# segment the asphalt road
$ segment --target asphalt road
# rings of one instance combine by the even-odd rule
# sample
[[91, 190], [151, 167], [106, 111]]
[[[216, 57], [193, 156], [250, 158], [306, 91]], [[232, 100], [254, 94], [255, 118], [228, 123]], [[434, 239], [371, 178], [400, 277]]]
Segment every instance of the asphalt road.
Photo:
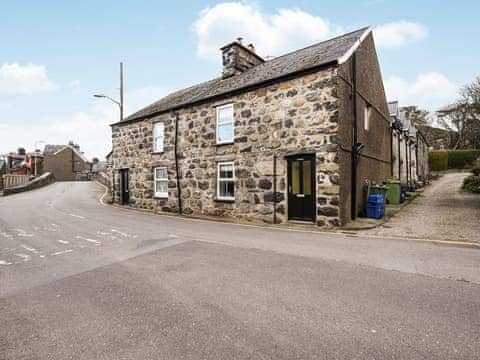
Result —
[[435, 243], [374, 238], [351, 235], [292, 231], [209, 222], [147, 214], [102, 205], [97, 201], [104, 189], [93, 183], [58, 183], [42, 189], [0, 199], [0, 359], [478, 359], [480, 351], [480, 250]]

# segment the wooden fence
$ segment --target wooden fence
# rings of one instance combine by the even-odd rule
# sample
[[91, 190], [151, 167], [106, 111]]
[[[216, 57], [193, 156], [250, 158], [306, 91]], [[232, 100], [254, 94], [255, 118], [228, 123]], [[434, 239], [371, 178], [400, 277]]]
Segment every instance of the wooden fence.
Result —
[[3, 186], [5, 189], [23, 185], [27, 184], [29, 181], [29, 176], [27, 175], [3, 175]]

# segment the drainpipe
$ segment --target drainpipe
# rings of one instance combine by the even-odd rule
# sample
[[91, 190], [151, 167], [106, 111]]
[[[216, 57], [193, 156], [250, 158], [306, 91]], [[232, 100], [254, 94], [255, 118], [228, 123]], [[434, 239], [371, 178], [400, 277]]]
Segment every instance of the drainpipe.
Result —
[[397, 129], [397, 134], [398, 142], [397, 140], [398, 146], [398, 180], [401, 181], [401, 142], [401, 134]]
[[178, 112], [176, 112], [175, 115], [175, 130], [174, 151], [175, 164], [176, 172], [176, 176], [178, 209], [179, 214], [182, 214], [182, 202], [181, 193], [180, 178], [179, 174], [178, 153], [178, 146], [177, 148], [178, 141], [178, 137], [179, 117]]
[[277, 192], [277, 158], [275, 152], [273, 155], [273, 224], [277, 224], [277, 212], [276, 208], [277, 198], [276, 194]]
[[391, 159], [391, 176], [393, 179], [393, 161], [394, 163], [393, 154], [393, 133], [394, 131], [392, 126], [391, 125], [390, 132], [390, 141]]
[[409, 142], [408, 137], [405, 136], [405, 151], [406, 157], [405, 161], [406, 165], [406, 175], [407, 189], [409, 189], [410, 188], [409, 183], [409, 150]]
[[353, 94], [352, 105], [352, 146], [351, 173], [351, 216], [352, 220], [355, 220], [357, 216], [356, 211], [357, 213], [357, 147], [356, 145], [358, 141], [357, 122], [357, 90], [356, 67], [356, 53], [354, 52], [352, 56], [352, 90]]

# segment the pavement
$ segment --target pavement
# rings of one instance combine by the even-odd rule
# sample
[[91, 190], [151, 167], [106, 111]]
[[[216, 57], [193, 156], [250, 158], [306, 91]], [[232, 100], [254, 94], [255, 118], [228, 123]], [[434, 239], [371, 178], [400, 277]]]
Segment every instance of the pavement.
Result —
[[480, 196], [476, 194], [465, 193], [460, 191], [464, 178], [471, 174], [462, 171], [461, 173], [447, 173], [427, 187], [424, 192], [416, 198], [388, 221], [374, 229], [361, 233], [366, 235], [387, 236], [396, 236], [457, 241], [472, 242], [480, 243]]
[[97, 201], [104, 189], [96, 183], [55, 183], [41, 189], [0, 199], [0, 359], [364, 359], [475, 359], [480, 352], [480, 250], [431, 241], [408, 241], [387, 237], [302, 231], [238, 225], [151, 214], [102, 205]]

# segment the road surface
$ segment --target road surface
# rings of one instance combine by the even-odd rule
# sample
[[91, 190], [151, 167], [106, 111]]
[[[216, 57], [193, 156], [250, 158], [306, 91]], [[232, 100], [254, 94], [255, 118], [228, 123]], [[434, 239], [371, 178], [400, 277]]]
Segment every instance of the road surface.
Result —
[[480, 353], [480, 250], [437, 243], [361, 237], [355, 235], [292, 231], [220, 223], [148, 214], [102, 205], [97, 201], [104, 189], [93, 183], [57, 183], [45, 188], [0, 199], [0, 359], [387, 359], [475, 359]]

